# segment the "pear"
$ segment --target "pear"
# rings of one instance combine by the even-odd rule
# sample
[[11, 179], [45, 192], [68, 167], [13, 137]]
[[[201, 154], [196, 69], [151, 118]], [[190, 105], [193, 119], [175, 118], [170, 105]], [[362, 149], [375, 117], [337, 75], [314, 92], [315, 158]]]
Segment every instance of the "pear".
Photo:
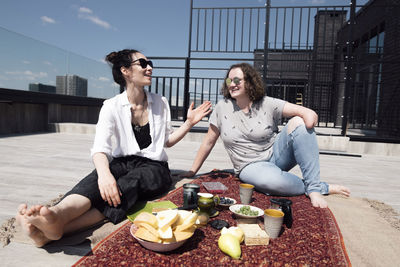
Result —
[[231, 234], [237, 238], [238, 238], [240, 244], [241, 243], [244, 241], [244, 233], [242, 229], [241, 228], [232, 226], [233, 227], [228, 228], [224, 227], [221, 231], [221, 235], [229, 233], [230, 234]]
[[241, 251], [240, 244], [238, 238], [229, 233], [225, 233], [227, 234], [221, 234], [221, 235], [218, 241], [218, 245], [222, 252], [226, 253], [228, 255], [234, 259], [239, 259], [241, 255]]

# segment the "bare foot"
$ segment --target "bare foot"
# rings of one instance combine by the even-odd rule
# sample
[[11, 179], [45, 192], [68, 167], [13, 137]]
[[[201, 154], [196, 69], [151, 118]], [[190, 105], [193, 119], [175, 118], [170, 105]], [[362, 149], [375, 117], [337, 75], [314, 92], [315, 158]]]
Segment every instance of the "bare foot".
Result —
[[350, 189], [344, 186], [335, 184], [330, 184], [329, 187], [329, 194], [340, 194], [345, 196], [348, 197], [350, 196]]
[[50, 240], [57, 240], [61, 238], [63, 234], [63, 224], [54, 211], [44, 206], [40, 205], [37, 205], [32, 207], [26, 211], [26, 220], [30, 223], [44, 234], [44, 236]]
[[17, 223], [20, 225], [23, 231], [26, 235], [32, 239], [37, 247], [41, 247], [48, 243], [50, 240], [44, 236], [43, 232], [42, 232], [28, 221], [26, 217], [27, 206], [26, 204], [23, 204], [19, 205], [17, 213], [16, 218]]
[[311, 202], [314, 207], [327, 208], [328, 206], [327, 202], [326, 201], [323, 197], [319, 192], [313, 192], [309, 194], [309, 195]]

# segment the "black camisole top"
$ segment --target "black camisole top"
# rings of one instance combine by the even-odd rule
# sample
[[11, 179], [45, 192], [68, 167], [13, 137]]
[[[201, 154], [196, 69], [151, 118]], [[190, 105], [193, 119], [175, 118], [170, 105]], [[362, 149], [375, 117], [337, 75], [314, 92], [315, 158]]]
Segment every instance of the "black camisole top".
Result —
[[133, 131], [138, 144], [141, 150], [148, 147], [152, 142], [152, 141], [150, 133], [150, 129], [149, 122], [148, 123], [142, 126], [132, 124]]

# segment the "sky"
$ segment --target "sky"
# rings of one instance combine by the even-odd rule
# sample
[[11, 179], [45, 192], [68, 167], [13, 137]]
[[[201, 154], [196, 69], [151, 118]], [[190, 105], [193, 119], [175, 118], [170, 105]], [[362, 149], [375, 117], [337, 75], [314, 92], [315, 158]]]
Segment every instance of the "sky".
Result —
[[[132, 48], [142, 51], [146, 56], [183, 57], [188, 55], [190, 0], [121, 0], [117, 1], [95, 0], [72, 0], [68, 1], [54, 0], [1, 0], [0, 9], [0, 29], [3, 36], [0, 36], [0, 60], [12, 60], [12, 54], [6, 51], [10, 49], [19, 49], [24, 53], [33, 52], [35, 57], [21, 61], [25, 64], [37, 60], [45, 54], [49, 54], [53, 51], [61, 58], [63, 53], [69, 54], [71, 58], [54, 72], [60, 72], [66, 65], [74, 64], [74, 58], [87, 58], [87, 63], [75, 63], [78, 67], [89, 68], [93, 65], [92, 61], [101, 62], [108, 53], [126, 48]], [[266, 0], [193, 0], [193, 7], [257, 6], [264, 6]], [[349, 5], [350, 0], [271, 0], [271, 6]], [[5, 85], [4, 79], [6, 78], [5, 71], [7, 75], [33, 72], [35, 77], [44, 77], [46, 71], [39, 71], [10, 69], [5, 70], [3, 66], [3, 74], [0, 67], [0, 87]], [[27, 45], [32, 44], [32, 48], [27, 49], [22, 45], [1, 44], [1, 39], [14, 38], [20, 40], [14, 34], [21, 35], [21, 42]], [[44, 51], [38, 52], [34, 48], [34, 39], [43, 43]], [[45, 59], [43, 64], [49, 66], [53, 64], [51, 60]], [[95, 79], [106, 81], [111, 76], [102, 76]], [[363, 5], [368, 0], [358, 0], [357, 4]], [[33, 40], [25, 43], [23, 36]], [[53, 61], [61, 62], [64, 60], [58, 58]], [[48, 81], [54, 83], [54, 78]]]

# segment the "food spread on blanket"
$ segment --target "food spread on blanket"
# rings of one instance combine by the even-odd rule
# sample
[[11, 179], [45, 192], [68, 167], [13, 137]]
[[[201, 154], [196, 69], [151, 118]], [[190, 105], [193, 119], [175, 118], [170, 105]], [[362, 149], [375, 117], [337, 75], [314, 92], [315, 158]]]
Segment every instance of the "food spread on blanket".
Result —
[[147, 212], [143, 212], [138, 215], [133, 222], [138, 228], [135, 234], [136, 237], [148, 241], [167, 244], [181, 241], [190, 238], [193, 234], [196, 228], [195, 223], [199, 214], [194, 212], [183, 210], [165, 210], [158, 212], [156, 216]]
[[[137, 228], [134, 234], [137, 238], [152, 242], [164, 244], [169, 244], [188, 239], [194, 234], [196, 227], [206, 226], [210, 217], [207, 213], [199, 211], [175, 210], [168, 209], [166, 210], [157, 210], [156, 216], [149, 212], [142, 212], [135, 218], [133, 222]], [[260, 245], [269, 245], [269, 238], [266, 232], [255, 221], [251, 223], [245, 223], [238, 221], [238, 226], [229, 227], [229, 224], [225, 221], [216, 219], [210, 222], [211, 226], [216, 229], [222, 229], [218, 241], [218, 246], [220, 250], [234, 259], [239, 259], [241, 256], [241, 249], [240, 245], [244, 240], [245, 246]], [[218, 197], [226, 206], [231, 206], [230, 209], [234, 214], [246, 217], [257, 217], [263, 215], [259, 208], [247, 205], [231, 205], [237, 203], [234, 199], [227, 197]], [[215, 187], [216, 183], [202, 183], [209, 186], [208, 191], [214, 186]], [[222, 183], [217, 184], [221, 188]], [[240, 217], [236, 219], [240, 220]]]
[[[88, 267], [100, 262], [117, 263], [128, 265], [156, 266], [161, 265], [197, 265], [201, 264], [234, 266], [241, 265], [255, 265], [260, 266], [277, 264], [282, 265], [311, 265], [322, 262], [327, 266], [347, 266], [349, 263], [338, 227], [331, 212], [325, 209], [314, 209], [308, 199], [304, 195], [290, 198], [296, 209], [294, 214], [298, 219], [291, 229], [285, 226], [282, 230], [281, 237], [270, 242], [267, 234], [265, 233], [261, 215], [253, 219], [242, 217], [237, 217], [233, 211], [220, 206], [214, 207], [221, 212], [216, 218], [211, 218], [205, 226], [199, 229], [197, 224], [195, 233], [188, 239], [178, 242], [167, 244], [159, 243], [162, 238], [158, 237], [156, 243], [137, 238], [135, 234], [138, 227], [134, 225], [123, 227], [115, 234], [103, 243], [88, 259], [94, 259], [91, 264], [82, 264]], [[239, 189], [237, 185], [241, 183], [233, 176], [223, 177], [224, 173], [206, 176], [205, 181], [218, 181], [229, 186], [229, 190], [219, 196], [239, 199]], [[145, 235], [159, 235], [157, 217], [150, 213], [161, 213], [160, 207], [146, 210], [151, 214], [143, 215], [142, 222], [148, 223], [142, 227], [151, 232]], [[271, 197], [255, 191], [252, 205], [257, 208], [261, 208], [261, 214], [271, 206]], [[165, 198], [178, 206], [182, 205], [182, 189], [178, 189]], [[244, 234], [244, 242], [233, 241], [235, 233], [230, 226], [241, 228]], [[172, 223], [172, 219], [167, 219], [165, 225], [170, 225], [174, 236], [178, 230], [175, 226], [179, 221]], [[127, 237], [128, 232], [138, 241], [130, 246]], [[161, 247], [174, 247], [171, 249], [157, 249]], [[205, 188], [201, 186], [201, 191], [206, 192]], [[181, 243], [181, 247], [173, 245]], [[171, 253], [164, 253], [164, 252], [175, 250]], [[221, 231], [225, 224], [226, 230]], [[139, 223], [140, 216], [135, 223]], [[178, 207], [165, 207], [165, 209]], [[154, 253], [149, 251], [154, 251], [162, 253]], [[150, 242], [152, 247], [147, 246]], [[240, 209], [240, 205], [235, 208]]]

